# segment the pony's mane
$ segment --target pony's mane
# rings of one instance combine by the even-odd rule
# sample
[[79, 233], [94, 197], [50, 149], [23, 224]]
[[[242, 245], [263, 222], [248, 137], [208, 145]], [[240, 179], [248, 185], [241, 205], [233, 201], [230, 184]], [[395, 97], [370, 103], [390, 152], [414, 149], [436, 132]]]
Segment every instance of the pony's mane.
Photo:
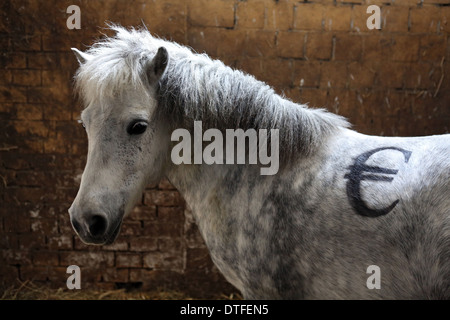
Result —
[[193, 53], [190, 49], [172, 42], [154, 37], [145, 29], [141, 30], [132, 29], [128, 30], [118, 26], [111, 26], [116, 33], [114, 37], [106, 37], [92, 46], [87, 52], [93, 58], [80, 67], [75, 77], [75, 87], [84, 99], [84, 106], [94, 104], [107, 108], [107, 101], [130, 84], [144, 94], [148, 92], [143, 74], [146, 60], [154, 56], [158, 48], [162, 46], [166, 48], [169, 54], [169, 64], [159, 83], [158, 100], [160, 111], [168, 113], [179, 125], [188, 126], [195, 120], [201, 120], [204, 128], [213, 127], [220, 129], [270, 129], [274, 128], [279, 129], [280, 158], [286, 159], [303, 154], [308, 154], [323, 142], [325, 138], [341, 127], [349, 127], [348, 122], [344, 118], [321, 109], [309, 109], [304, 105], [300, 105], [276, 94], [270, 86], [257, 80], [252, 76], [226, 66], [220, 60], [213, 60], [206, 55]]

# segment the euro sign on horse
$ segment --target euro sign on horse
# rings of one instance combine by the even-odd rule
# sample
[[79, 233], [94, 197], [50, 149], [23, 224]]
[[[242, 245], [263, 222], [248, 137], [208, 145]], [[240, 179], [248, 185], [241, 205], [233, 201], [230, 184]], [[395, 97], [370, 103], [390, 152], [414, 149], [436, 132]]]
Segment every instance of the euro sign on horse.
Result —
[[[80, 65], [75, 77], [75, 88], [81, 97], [84, 107], [81, 117], [88, 136], [88, 156], [78, 193], [69, 210], [72, 225], [79, 237], [87, 244], [112, 244], [118, 235], [123, 219], [132, 209], [147, 184], [157, 182], [164, 176], [179, 190], [191, 210], [214, 263], [230, 283], [240, 290], [246, 299], [450, 299], [450, 134], [416, 137], [384, 137], [364, 135], [351, 130], [347, 121], [340, 116], [293, 102], [275, 93], [271, 87], [249, 75], [178, 44], [152, 36], [148, 31], [111, 26], [116, 34], [97, 42], [85, 52], [73, 49]], [[205, 136], [209, 130], [209, 140], [200, 137], [201, 145], [231, 130], [253, 131], [267, 133], [267, 140], [234, 149], [246, 152], [259, 152], [264, 146], [276, 153], [280, 165], [273, 174], [261, 174], [262, 162], [230, 164], [224, 159], [213, 163], [173, 162], [171, 151], [179, 142], [171, 136], [176, 129], [194, 135], [194, 123], [200, 122]], [[377, 265], [381, 272], [381, 289], [368, 289], [366, 267]], [[209, 147], [225, 157], [228, 143]]]

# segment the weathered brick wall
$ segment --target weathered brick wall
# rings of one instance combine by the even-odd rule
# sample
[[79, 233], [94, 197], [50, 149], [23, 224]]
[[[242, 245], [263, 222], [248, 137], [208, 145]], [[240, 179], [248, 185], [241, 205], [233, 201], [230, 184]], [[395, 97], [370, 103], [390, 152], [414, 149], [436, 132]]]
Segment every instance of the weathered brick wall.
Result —
[[[186, 214], [183, 199], [166, 181], [148, 187], [136, 209], [125, 220], [121, 234], [114, 245], [107, 247], [87, 247], [75, 236], [70, 226], [67, 211], [75, 195], [86, 158], [87, 142], [83, 128], [77, 123], [81, 107], [73, 96], [71, 79], [78, 65], [70, 50], [71, 46], [83, 49], [99, 36], [106, 19], [126, 26], [146, 24], [150, 31], [221, 59], [229, 65], [245, 70], [270, 84], [290, 98], [317, 107], [325, 107], [349, 118], [356, 130], [365, 133], [387, 135], [423, 135], [449, 132], [450, 122], [450, 40], [450, 0], [378, 0], [256, 1], [216, 0], [118, 1], [70, 1], [4, 0], [0, 5], [0, 179], [0, 283], [7, 286], [17, 279], [44, 282], [57, 287], [65, 287], [67, 265], [78, 264], [82, 271], [82, 286], [109, 289], [120, 286], [169, 287], [203, 295], [231, 290], [213, 266], [191, 216]], [[366, 10], [369, 4], [379, 4], [382, 15], [382, 30], [368, 30]], [[81, 8], [81, 30], [68, 30], [66, 8], [73, 3]]]

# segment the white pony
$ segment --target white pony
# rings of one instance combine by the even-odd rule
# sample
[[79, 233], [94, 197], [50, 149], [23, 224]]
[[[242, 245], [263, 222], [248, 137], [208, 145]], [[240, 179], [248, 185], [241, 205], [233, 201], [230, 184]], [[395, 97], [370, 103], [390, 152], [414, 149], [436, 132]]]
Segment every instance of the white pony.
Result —
[[[322, 110], [309, 109], [278, 95], [268, 86], [250, 76], [177, 44], [152, 37], [148, 31], [113, 27], [117, 34], [98, 42], [85, 53], [73, 49], [81, 65], [75, 77], [76, 85], [85, 105], [81, 118], [85, 126], [89, 141], [88, 156], [79, 191], [69, 211], [73, 227], [85, 243], [111, 244], [118, 235], [123, 218], [132, 208], [146, 185], [166, 176], [181, 193], [191, 209], [214, 262], [229, 282], [241, 291], [245, 298], [271, 299], [412, 298], [449, 299], [450, 292], [450, 135], [404, 138], [367, 136], [350, 130], [345, 119]], [[260, 175], [260, 165], [174, 164], [171, 160], [171, 133], [180, 127], [192, 133], [194, 121], [202, 121], [203, 129], [278, 129], [280, 168], [275, 175]]]

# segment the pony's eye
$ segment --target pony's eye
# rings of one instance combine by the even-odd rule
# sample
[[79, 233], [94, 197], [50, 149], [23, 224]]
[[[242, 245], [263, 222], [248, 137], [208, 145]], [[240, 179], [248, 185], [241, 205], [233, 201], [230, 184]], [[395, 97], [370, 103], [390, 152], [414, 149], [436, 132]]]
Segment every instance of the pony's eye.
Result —
[[143, 121], [134, 121], [128, 126], [127, 130], [128, 134], [132, 135], [136, 135], [144, 133], [147, 128], [148, 125], [147, 122]]

